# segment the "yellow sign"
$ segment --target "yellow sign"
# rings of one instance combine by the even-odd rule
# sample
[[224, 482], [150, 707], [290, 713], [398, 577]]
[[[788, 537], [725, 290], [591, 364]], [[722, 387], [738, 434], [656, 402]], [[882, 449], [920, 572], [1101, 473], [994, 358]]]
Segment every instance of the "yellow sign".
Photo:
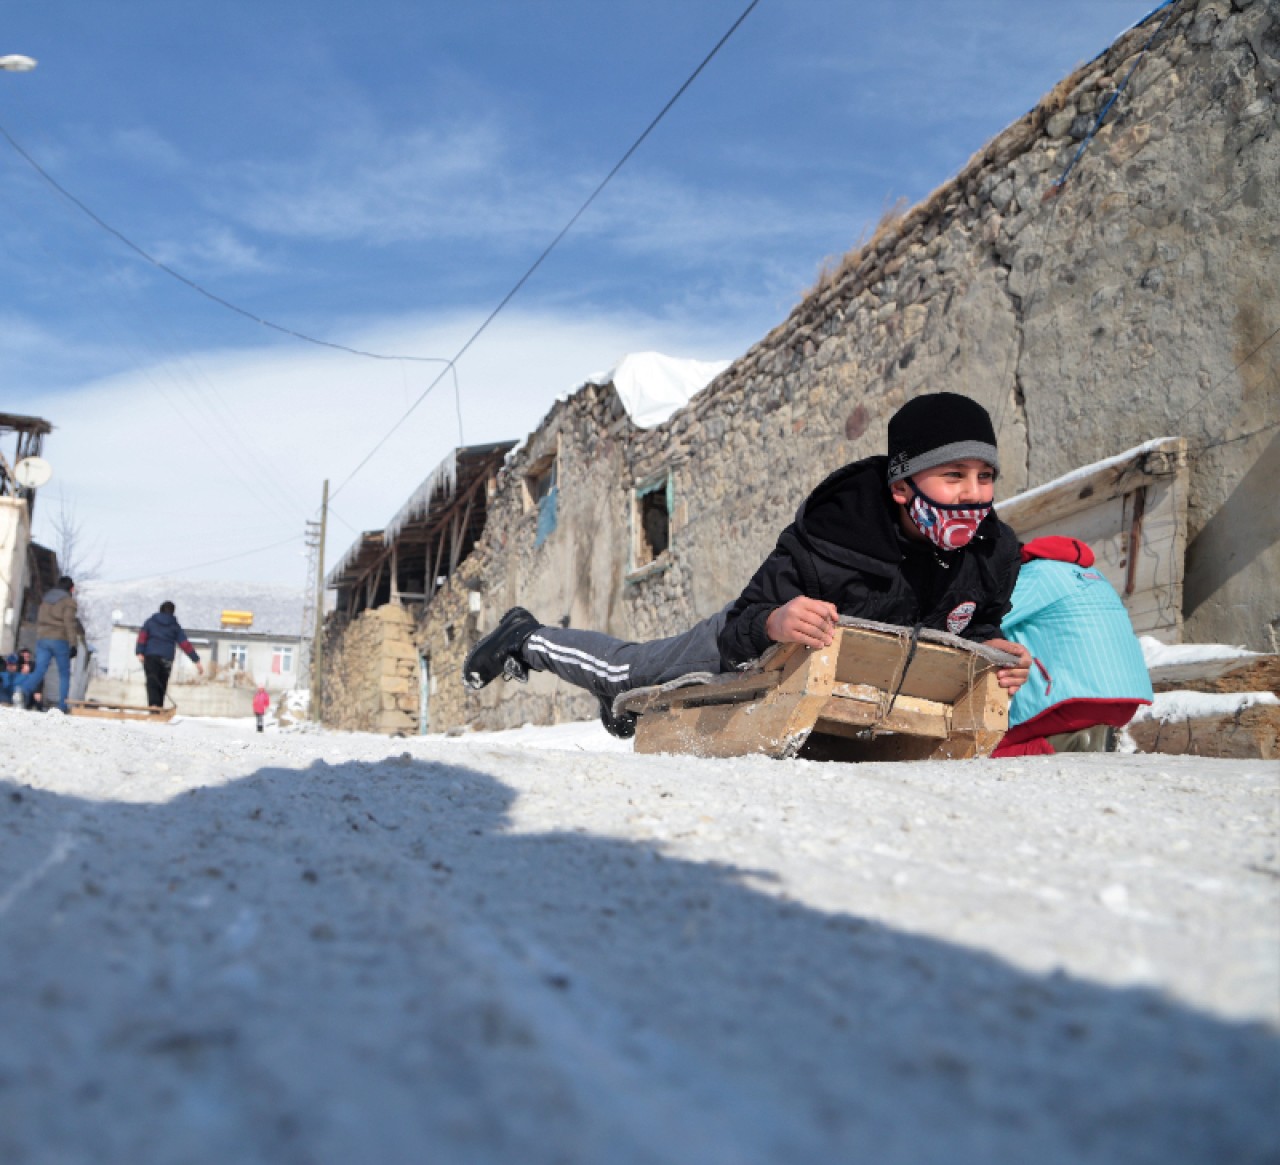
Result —
[[224, 610], [221, 615], [222, 627], [251, 627], [253, 620], [253, 613], [248, 611]]

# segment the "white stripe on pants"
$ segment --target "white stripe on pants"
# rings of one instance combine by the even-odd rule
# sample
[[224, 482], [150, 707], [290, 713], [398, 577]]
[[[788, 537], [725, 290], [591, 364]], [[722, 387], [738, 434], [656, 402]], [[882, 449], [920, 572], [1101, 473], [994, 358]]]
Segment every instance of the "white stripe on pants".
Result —
[[684, 633], [663, 639], [640, 642], [622, 640], [600, 632], [543, 626], [525, 642], [521, 652], [531, 669], [550, 672], [611, 702], [620, 692], [661, 683], [698, 671], [721, 672], [718, 637], [727, 616], [728, 606]]

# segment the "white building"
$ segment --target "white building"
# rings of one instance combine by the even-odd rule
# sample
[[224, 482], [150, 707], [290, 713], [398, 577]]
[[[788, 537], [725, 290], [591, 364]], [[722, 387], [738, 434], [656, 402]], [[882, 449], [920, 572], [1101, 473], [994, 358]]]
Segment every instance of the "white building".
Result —
[[[297, 684], [300, 644], [297, 630], [290, 636], [233, 626], [216, 630], [194, 630], [184, 625], [189, 640], [201, 658], [209, 682], [220, 681], [254, 687], [263, 686], [272, 693], [290, 690]], [[105, 666], [99, 665], [109, 678], [124, 680], [141, 679], [143, 669], [136, 656], [136, 640], [142, 624], [119, 622], [111, 627]], [[177, 651], [171, 683], [177, 684], [198, 682], [199, 677], [195, 666], [182, 651]]]
[[126, 704], [145, 704], [145, 678], [136, 654], [137, 635], [143, 624], [166, 601], [174, 602], [176, 618], [205, 666], [203, 678], [180, 650], [176, 653], [169, 694], [182, 712], [195, 715], [247, 715], [252, 694], [261, 684], [273, 697], [273, 706], [278, 696], [299, 686], [304, 638], [302, 624], [304, 601], [303, 587], [156, 578], [125, 583], [91, 582], [77, 588], [77, 597], [97, 671], [89, 692], [91, 698]]

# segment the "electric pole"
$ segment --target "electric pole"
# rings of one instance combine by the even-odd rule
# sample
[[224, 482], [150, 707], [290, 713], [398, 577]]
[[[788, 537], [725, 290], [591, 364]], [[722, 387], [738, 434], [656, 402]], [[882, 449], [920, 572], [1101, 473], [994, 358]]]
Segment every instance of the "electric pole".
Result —
[[312, 655], [316, 605], [315, 577], [319, 542], [319, 520], [306, 520], [304, 542], [307, 556], [302, 587], [302, 612], [299, 629], [300, 657], [298, 676], [298, 684], [310, 689], [312, 676]]
[[319, 723], [323, 723], [323, 650], [325, 545], [329, 488], [329, 480], [325, 479], [323, 489], [315, 586], [315, 623], [313, 639], [311, 678], [311, 700], [314, 719]]

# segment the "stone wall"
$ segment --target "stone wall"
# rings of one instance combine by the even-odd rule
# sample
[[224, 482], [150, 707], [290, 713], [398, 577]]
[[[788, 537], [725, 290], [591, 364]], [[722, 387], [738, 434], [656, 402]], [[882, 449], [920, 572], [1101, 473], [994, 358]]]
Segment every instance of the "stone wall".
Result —
[[[672, 419], [652, 431], [634, 429], [610, 387], [589, 386], [557, 405], [504, 471], [483, 540], [421, 619], [416, 634], [436, 677], [431, 726], [502, 727], [596, 714], [584, 695], [545, 677], [466, 694], [458, 681], [465, 649], [513, 603], [540, 617], [641, 639], [675, 633], [735, 597], [807, 492], [833, 468], [884, 449], [887, 417], [913, 394], [944, 389], [980, 399], [996, 419], [1003, 464], [997, 500], [1158, 436], [1186, 436], [1191, 464], [1184, 638], [1271, 648], [1277, 622], [1280, 551], [1275, 486], [1280, 465], [1280, 343], [1266, 343], [1280, 325], [1277, 259], [1280, 156], [1280, 6], [1272, 0], [1178, 0], [1061, 83], [1043, 102], [980, 151], [961, 173], [827, 273], [789, 316]], [[647, 574], [632, 573], [632, 493], [636, 485], [668, 471], [673, 477], [672, 545]], [[543, 546], [535, 546], [536, 513], [524, 504], [522, 477], [554, 448], [560, 455], [559, 523]], [[1132, 78], [1060, 193], [1047, 197], [1113, 91], [1136, 63]], [[1138, 55], [1166, 14], [1170, 19], [1145, 59]]]
[[[252, 687], [235, 687], [227, 684], [204, 681], [196, 682], [171, 682], [166, 691], [166, 702], [175, 706], [179, 715], [194, 717], [240, 718], [253, 716], [252, 704], [256, 689]], [[106, 704], [145, 707], [148, 702], [145, 682], [140, 673], [136, 678], [124, 679], [96, 675], [88, 679], [84, 698]], [[273, 706], [279, 695], [272, 693]]]
[[353, 620], [333, 616], [326, 627], [324, 651], [323, 723], [335, 728], [400, 735], [417, 734], [419, 725], [419, 673], [418, 654], [414, 642], [414, 618], [405, 607], [390, 605], [363, 612]]
[[[417, 641], [429, 661], [434, 683], [429, 706], [433, 730], [461, 724], [492, 728], [583, 719], [598, 713], [593, 701], [582, 692], [545, 675], [533, 675], [528, 685], [494, 684], [480, 694], [464, 691], [460, 681], [463, 657], [477, 637], [490, 629], [511, 605], [526, 606], [544, 622], [607, 629], [623, 635], [647, 635], [664, 607], [677, 625], [688, 618], [689, 608], [661, 587], [654, 593], [627, 586], [631, 539], [629, 487], [637, 472], [636, 431], [612, 387], [590, 385], [555, 405], [536, 432], [511, 456], [490, 502], [485, 535], [434, 599], [419, 624]], [[558, 512], [556, 528], [539, 547], [536, 537], [538, 514], [526, 497], [524, 483], [531, 470], [553, 453], [557, 456]], [[634, 615], [638, 606], [650, 617], [648, 626]]]

